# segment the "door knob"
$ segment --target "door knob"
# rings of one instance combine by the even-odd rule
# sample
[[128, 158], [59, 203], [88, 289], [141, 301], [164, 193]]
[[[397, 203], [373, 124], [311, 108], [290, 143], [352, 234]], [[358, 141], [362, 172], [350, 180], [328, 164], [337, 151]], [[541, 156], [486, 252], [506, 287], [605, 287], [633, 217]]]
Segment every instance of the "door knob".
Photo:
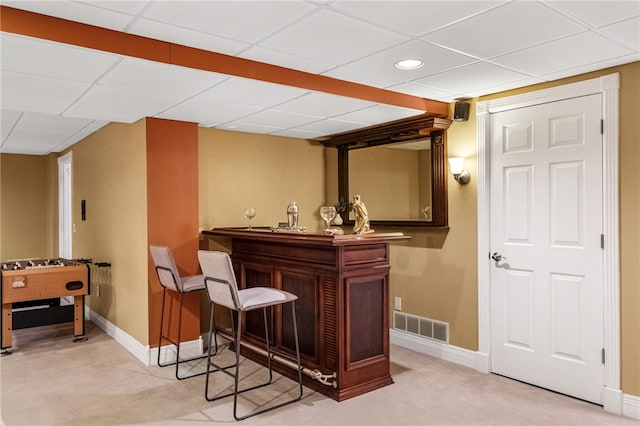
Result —
[[501, 253], [495, 252], [491, 255], [491, 259], [492, 259], [497, 262], [502, 260], [505, 259], [507, 259], [500, 254]]

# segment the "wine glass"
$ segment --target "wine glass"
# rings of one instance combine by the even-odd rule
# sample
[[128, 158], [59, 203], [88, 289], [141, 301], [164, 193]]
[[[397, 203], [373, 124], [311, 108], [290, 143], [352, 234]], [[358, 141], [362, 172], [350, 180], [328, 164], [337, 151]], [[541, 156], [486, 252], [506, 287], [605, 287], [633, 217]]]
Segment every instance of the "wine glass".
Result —
[[325, 220], [326, 224], [326, 228], [325, 231], [329, 231], [330, 229], [330, 223], [336, 216], [336, 210], [334, 206], [322, 206], [320, 209], [320, 213], [321, 217]]
[[252, 225], [251, 220], [256, 214], [256, 210], [253, 208], [246, 208], [244, 211], [244, 216], [248, 219], [249, 223], [249, 228], [247, 229], [251, 230], [252, 229]]

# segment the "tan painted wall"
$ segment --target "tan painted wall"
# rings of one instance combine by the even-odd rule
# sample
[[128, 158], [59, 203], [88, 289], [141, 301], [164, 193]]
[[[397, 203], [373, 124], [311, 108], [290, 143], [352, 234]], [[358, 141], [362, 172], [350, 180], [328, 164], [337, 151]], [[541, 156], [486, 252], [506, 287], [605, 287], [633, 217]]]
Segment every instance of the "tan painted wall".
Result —
[[58, 256], [57, 236], [57, 164], [55, 156], [46, 156], [7, 154], [1, 154], [0, 159], [0, 191], [2, 195], [0, 205], [0, 260], [32, 258], [49, 258]]
[[248, 221], [243, 215], [244, 207], [256, 208], [256, 215], [252, 222], [254, 226], [275, 226], [280, 222], [287, 222], [286, 209], [290, 201], [295, 200], [300, 208], [299, 226], [305, 226], [311, 231], [320, 230], [323, 223], [318, 212], [324, 201], [325, 184], [324, 179], [324, 146], [304, 140], [200, 128], [199, 132], [200, 226], [204, 228], [248, 226]]
[[[73, 221], [78, 229], [73, 237], [73, 257], [88, 257], [97, 262], [110, 262], [113, 266], [108, 270], [95, 270], [92, 282], [92, 293], [88, 300], [89, 307], [145, 346], [149, 344], [148, 333], [148, 274], [146, 166], [145, 124], [143, 120], [132, 125], [120, 124], [110, 124], [73, 146]], [[81, 199], [86, 199], [86, 222], [80, 219]], [[100, 297], [97, 289], [100, 284]]]

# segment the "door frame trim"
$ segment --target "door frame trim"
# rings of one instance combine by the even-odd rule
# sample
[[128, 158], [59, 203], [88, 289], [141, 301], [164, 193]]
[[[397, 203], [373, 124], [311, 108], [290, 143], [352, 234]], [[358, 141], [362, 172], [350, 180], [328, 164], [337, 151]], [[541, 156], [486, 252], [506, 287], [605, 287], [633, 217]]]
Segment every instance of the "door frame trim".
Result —
[[[72, 168], [73, 160], [72, 151], [69, 152], [57, 158], [58, 170], [58, 257], [65, 257], [67, 253], [63, 253], [65, 244], [65, 239], [68, 239], [69, 249], [68, 257], [70, 258], [73, 251], [73, 233], [72, 229], [73, 223], [73, 212], [72, 208], [73, 204], [72, 195]], [[68, 163], [70, 172], [69, 181], [69, 187], [64, 187], [64, 166]], [[64, 233], [65, 228], [62, 223], [66, 218], [64, 216], [66, 206], [68, 208], [69, 220], [68, 227], [66, 236]], [[68, 196], [67, 202], [65, 207], [65, 195]]]
[[618, 177], [619, 127], [619, 73], [613, 73], [601, 77], [518, 95], [478, 102], [476, 106], [478, 151], [478, 320], [478, 337], [477, 370], [487, 373], [491, 372], [490, 356], [491, 352], [490, 308], [491, 296], [490, 261], [488, 255], [490, 248], [490, 157], [489, 149], [490, 133], [490, 114], [520, 108], [594, 94], [602, 94], [602, 112], [605, 122], [603, 134], [603, 231], [605, 236], [603, 259], [603, 314], [604, 348], [607, 355], [604, 367], [604, 385], [602, 393], [602, 402], [605, 410], [622, 415], [623, 396], [620, 385], [620, 295], [619, 242], [619, 181]]

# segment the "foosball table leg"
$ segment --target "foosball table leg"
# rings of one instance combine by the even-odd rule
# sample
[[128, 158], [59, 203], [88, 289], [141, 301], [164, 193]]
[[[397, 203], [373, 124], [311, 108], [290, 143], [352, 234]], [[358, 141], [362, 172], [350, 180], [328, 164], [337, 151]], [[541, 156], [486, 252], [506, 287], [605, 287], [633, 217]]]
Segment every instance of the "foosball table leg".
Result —
[[84, 296], [74, 296], [74, 337], [73, 342], [76, 343], [85, 342], [89, 339], [85, 335], [84, 305]]
[[2, 327], [1, 330], [1, 341], [0, 357], [6, 356], [12, 353], [9, 349], [12, 345], [12, 306], [11, 302], [6, 304], [2, 304], [2, 318], [0, 322]]

